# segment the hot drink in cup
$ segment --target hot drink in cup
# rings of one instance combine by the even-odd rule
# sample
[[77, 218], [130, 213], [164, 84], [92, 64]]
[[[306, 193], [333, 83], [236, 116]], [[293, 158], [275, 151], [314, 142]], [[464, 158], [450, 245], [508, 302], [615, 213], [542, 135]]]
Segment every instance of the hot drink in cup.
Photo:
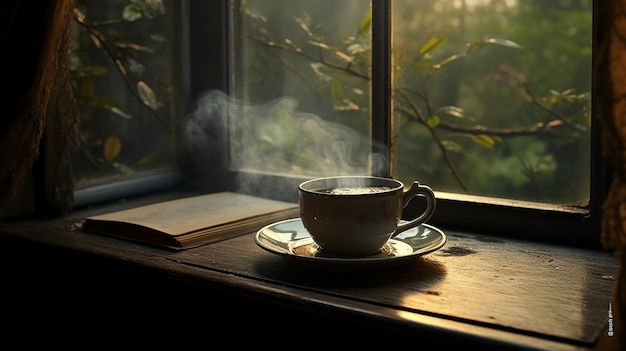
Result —
[[[436, 199], [431, 188], [416, 181], [406, 190], [402, 182], [389, 178], [366, 176], [339, 176], [313, 179], [302, 183], [298, 186], [300, 214], [304, 226], [323, 253], [339, 256], [365, 256], [378, 253], [388, 240], [398, 233], [422, 224], [432, 216], [436, 207]], [[423, 213], [416, 218], [400, 225], [403, 209], [415, 195], [426, 199], [426, 207]]]

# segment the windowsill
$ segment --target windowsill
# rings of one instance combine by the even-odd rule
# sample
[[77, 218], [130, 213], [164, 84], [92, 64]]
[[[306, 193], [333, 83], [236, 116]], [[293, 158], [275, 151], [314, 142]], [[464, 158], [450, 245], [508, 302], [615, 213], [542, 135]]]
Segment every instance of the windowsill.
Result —
[[[306, 345], [315, 342], [323, 330], [310, 330], [312, 323], [319, 322], [328, 334], [356, 329], [354, 335], [407, 336], [420, 341], [433, 340], [443, 346], [488, 345], [492, 348], [570, 350], [591, 349], [606, 326], [611, 293], [618, 265], [611, 253], [499, 238], [445, 230], [449, 240], [442, 249], [390, 270], [359, 272], [332, 271], [301, 266], [260, 249], [253, 241], [253, 233], [181, 252], [172, 252], [74, 230], [72, 224], [86, 216], [163, 200], [160, 195], [77, 211], [67, 218], [0, 223], [5, 279], [15, 306], [13, 321], [28, 320], [29, 328], [54, 329], [56, 312], [76, 317], [58, 328], [96, 334], [99, 325], [112, 327], [104, 316], [116, 316], [120, 323], [133, 328], [150, 327], [151, 336], [138, 338], [143, 346], [151, 341], [163, 347], [159, 332], [169, 333], [172, 345], [186, 344], [189, 349], [212, 343], [220, 333], [233, 330], [261, 332], [268, 336], [287, 340], [301, 338]], [[108, 331], [107, 341], [114, 342], [116, 334]], [[180, 339], [174, 335], [184, 332], [188, 337]], [[42, 317], [33, 322], [32, 312]], [[317, 336], [302, 336], [310, 332]]]

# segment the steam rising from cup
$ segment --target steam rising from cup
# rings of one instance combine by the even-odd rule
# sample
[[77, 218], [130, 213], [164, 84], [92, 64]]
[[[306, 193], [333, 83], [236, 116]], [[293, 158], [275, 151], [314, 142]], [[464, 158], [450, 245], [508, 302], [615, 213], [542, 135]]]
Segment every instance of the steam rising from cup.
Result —
[[[283, 97], [260, 104], [249, 104], [231, 98], [220, 91], [214, 90], [208, 92], [199, 99], [196, 110], [186, 118], [183, 128], [186, 152], [194, 158], [195, 162], [203, 163], [199, 155], [206, 155], [206, 163], [215, 164], [216, 158], [221, 159], [225, 168], [245, 172], [238, 172], [242, 178], [238, 179], [239, 189], [246, 193], [255, 182], [244, 174], [261, 174], [284, 175], [308, 178], [325, 176], [382, 174], [387, 162], [385, 154], [373, 153], [373, 144], [370, 138], [362, 135], [346, 125], [327, 121], [315, 114], [299, 111], [296, 99], [289, 97]], [[216, 168], [205, 165], [206, 171], [210, 172]], [[386, 150], [377, 145], [377, 150]]]

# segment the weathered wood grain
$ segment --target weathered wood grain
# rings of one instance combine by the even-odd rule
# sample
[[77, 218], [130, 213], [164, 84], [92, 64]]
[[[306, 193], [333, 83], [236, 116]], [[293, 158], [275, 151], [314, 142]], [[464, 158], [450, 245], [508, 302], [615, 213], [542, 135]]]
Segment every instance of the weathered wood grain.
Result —
[[196, 284], [273, 303], [297, 306], [311, 311], [322, 310], [338, 314], [357, 315], [374, 323], [398, 324], [409, 330], [413, 324], [454, 330], [505, 339], [531, 344], [541, 341], [549, 344], [545, 348], [583, 349], [592, 347], [607, 323], [611, 292], [618, 266], [614, 256], [607, 252], [504, 239], [445, 230], [449, 240], [442, 249], [400, 266], [380, 270], [352, 271], [322, 269], [298, 264], [291, 260], [264, 251], [254, 243], [253, 233], [186, 251], [174, 252], [73, 230], [72, 223], [101, 209], [76, 213], [71, 219], [0, 223], [0, 231], [8, 237], [100, 257], [139, 269], [151, 270], [178, 279], [192, 281]]

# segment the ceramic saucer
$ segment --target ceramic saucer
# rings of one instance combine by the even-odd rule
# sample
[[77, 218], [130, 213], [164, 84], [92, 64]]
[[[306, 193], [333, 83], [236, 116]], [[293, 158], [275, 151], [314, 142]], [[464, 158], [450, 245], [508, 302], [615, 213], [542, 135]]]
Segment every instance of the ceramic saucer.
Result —
[[443, 247], [447, 239], [445, 234], [433, 225], [423, 224], [400, 233], [395, 238], [388, 241], [378, 254], [360, 257], [339, 257], [327, 255], [317, 246], [304, 227], [300, 218], [295, 218], [278, 222], [265, 226], [256, 233], [255, 240], [257, 245], [269, 252], [292, 259], [302, 263], [318, 267], [345, 268], [373, 268], [386, 267], [403, 263], [422, 255], [435, 251]]

